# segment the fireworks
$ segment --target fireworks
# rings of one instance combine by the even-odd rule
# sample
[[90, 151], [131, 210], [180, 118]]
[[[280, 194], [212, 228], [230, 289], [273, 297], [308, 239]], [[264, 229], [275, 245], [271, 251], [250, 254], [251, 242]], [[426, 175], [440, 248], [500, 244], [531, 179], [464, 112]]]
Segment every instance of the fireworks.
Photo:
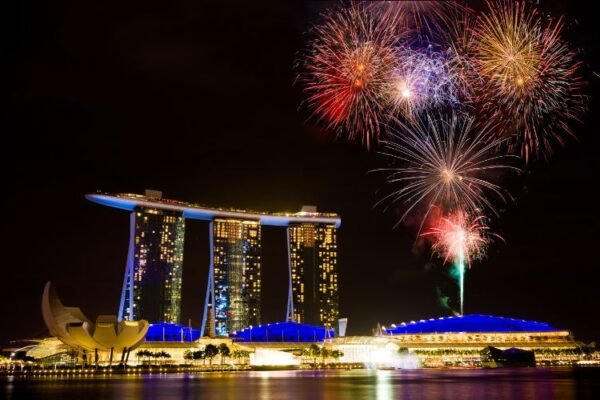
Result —
[[[495, 135], [512, 137], [506, 143], [510, 152], [519, 153], [527, 163], [532, 156], [549, 156], [555, 143], [564, 144], [566, 136], [573, 135], [568, 123], [578, 119], [584, 108], [584, 97], [581, 93], [582, 83], [575, 54], [561, 38], [563, 21], [543, 17], [522, 1], [488, 0], [488, 10], [473, 19], [471, 11], [452, 2], [426, 1], [413, 1], [373, 3], [355, 3], [327, 14], [324, 23], [314, 28], [314, 36], [304, 61], [304, 72], [301, 76], [308, 98], [307, 102], [314, 114], [335, 132], [347, 134], [348, 139], [362, 141], [368, 148], [383, 135], [390, 115], [411, 119], [419, 112], [439, 107], [471, 105], [470, 112], [481, 121], [495, 121]], [[422, 31], [437, 32], [443, 42], [454, 40], [448, 45], [456, 51], [451, 58], [446, 52], [433, 51], [431, 45], [423, 46]]]
[[392, 203], [400, 202], [406, 204], [406, 210], [398, 222], [399, 223], [412, 211], [421, 206], [425, 206], [425, 216], [429, 215], [429, 210], [435, 206], [441, 206], [446, 210], [464, 209], [467, 213], [475, 213], [485, 209], [495, 212], [493, 205], [486, 195], [491, 192], [498, 198], [504, 201], [506, 197], [501, 188], [490, 180], [492, 173], [515, 168], [507, 164], [508, 156], [492, 152], [506, 139], [491, 138], [488, 127], [474, 129], [472, 117], [453, 114], [447, 118], [440, 117], [435, 118], [430, 115], [415, 121], [412, 125], [400, 124], [402, 130], [394, 135], [393, 140], [383, 142], [385, 150], [381, 153], [400, 165], [379, 170], [387, 173], [387, 183], [393, 187], [393, 191], [380, 200], [378, 204], [388, 201]]
[[514, 134], [510, 143], [510, 150], [519, 152], [526, 162], [532, 156], [547, 155], [551, 153], [553, 143], [563, 144], [565, 135], [574, 135], [566, 122], [576, 119], [583, 108], [583, 97], [580, 93], [582, 83], [578, 73], [579, 64], [575, 60], [575, 55], [560, 37], [563, 25], [561, 18], [555, 21], [541, 17], [534, 9], [529, 9], [524, 2], [511, 2], [499, 0], [495, 2], [488, 1], [488, 10], [477, 19], [472, 37], [470, 61], [475, 75], [483, 80], [477, 99], [484, 110], [483, 119], [492, 118], [499, 122], [500, 134]]
[[380, 19], [369, 8], [357, 3], [349, 7], [326, 15], [325, 23], [314, 28], [315, 36], [305, 61], [305, 73], [301, 75], [308, 97], [308, 105], [320, 119], [337, 132], [344, 132], [349, 138], [361, 141], [368, 147], [380, 137], [382, 125], [386, 120], [386, 94], [396, 62], [397, 27], [392, 19]]
[[481, 259], [485, 256], [486, 250], [490, 240], [490, 235], [499, 236], [490, 233], [484, 216], [471, 217], [462, 210], [458, 210], [448, 216], [440, 218], [430, 229], [421, 235], [432, 241], [432, 250], [443, 258], [445, 262], [452, 261], [458, 273], [458, 279], [460, 306], [460, 314], [463, 315], [464, 305], [464, 290], [465, 262], [470, 268], [472, 260]]
[[378, 8], [384, 17], [388, 18], [392, 18], [401, 26], [403, 31], [412, 33], [413, 39], [420, 39], [423, 35], [430, 36], [436, 36], [442, 33], [452, 22], [453, 17], [457, 11], [464, 10], [464, 7], [457, 2], [452, 0], [442, 1], [410, 1], [395, 1], [373, 2], [374, 6]]
[[440, 218], [430, 229], [420, 235], [432, 239], [432, 250], [443, 258], [445, 262], [452, 261], [457, 263], [466, 262], [470, 267], [471, 261], [483, 258], [489, 242], [488, 227], [483, 216], [471, 217], [462, 210], [458, 210], [448, 216]]
[[431, 45], [424, 51], [417, 51], [406, 48], [398, 52], [399, 61], [393, 73], [393, 79], [390, 89], [390, 95], [394, 114], [400, 114], [406, 119], [410, 119], [420, 112], [436, 107], [457, 105], [459, 101], [458, 96], [460, 90], [458, 84], [458, 78], [452, 69], [447, 56], [433, 50]]
[[[487, 10], [478, 14], [454, 1], [356, 2], [326, 14], [324, 23], [313, 28], [314, 35], [303, 63], [304, 70], [300, 77], [308, 97], [307, 103], [314, 113], [329, 129], [370, 146], [385, 134], [390, 116], [400, 116], [407, 121], [420, 112], [442, 107], [460, 108], [469, 112], [479, 121], [494, 121], [494, 135], [511, 137], [505, 143], [510, 153], [518, 153], [527, 163], [530, 158], [549, 155], [556, 143], [563, 145], [567, 136], [574, 136], [569, 124], [578, 119], [585, 108], [585, 97], [581, 92], [583, 84], [579, 73], [580, 65], [573, 52], [561, 37], [563, 26], [562, 18], [555, 20], [545, 17], [521, 0], [487, 0]], [[429, 40], [441, 40], [439, 47], [432, 46]], [[447, 52], [448, 47], [454, 50], [451, 57]], [[427, 40], [420, 35], [427, 31]]]
[[484, 14], [478, 26], [478, 60], [483, 74], [491, 78], [492, 83], [500, 96], [513, 98], [523, 96], [530, 88], [536, 87], [543, 49], [543, 39], [540, 34], [538, 24], [534, 19], [534, 13], [526, 14], [523, 3], [513, 8], [497, 8], [492, 6], [490, 15]]
[[[508, 199], [498, 180], [509, 170], [518, 171], [508, 160], [521, 157], [526, 165], [531, 158], [547, 157], [556, 144], [564, 145], [567, 136], [574, 136], [569, 124], [578, 119], [586, 107], [579, 61], [562, 37], [563, 21], [544, 16], [521, 0], [486, 0], [487, 9], [480, 14], [454, 1], [409, 1], [353, 2], [326, 15], [324, 23], [315, 27], [300, 77], [307, 95], [307, 103], [314, 115], [330, 129], [365, 144], [367, 148], [378, 142], [382, 147], [379, 152], [388, 157], [391, 166], [377, 170], [385, 172], [387, 193], [377, 204], [398, 205], [403, 209], [396, 225], [414, 216], [420, 223], [417, 235], [432, 239], [432, 250], [458, 270], [461, 315], [463, 311], [465, 266], [484, 256], [491, 237], [483, 214], [498, 215], [493, 204]], [[435, 213], [443, 215], [421, 235], [423, 227], [429, 226]]]

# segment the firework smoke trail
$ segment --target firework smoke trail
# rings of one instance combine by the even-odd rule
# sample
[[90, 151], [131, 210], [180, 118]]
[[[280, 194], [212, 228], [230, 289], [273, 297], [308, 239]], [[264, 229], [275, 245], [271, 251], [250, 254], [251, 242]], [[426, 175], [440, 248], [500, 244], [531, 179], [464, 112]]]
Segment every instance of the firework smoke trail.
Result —
[[476, 102], [483, 111], [482, 120], [492, 119], [498, 122], [498, 135], [513, 134], [508, 150], [518, 152], [527, 163], [530, 158], [550, 155], [554, 144], [564, 145], [566, 136], [574, 136], [568, 123], [579, 118], [585, 107], [585, 97], [581, 93], [583, 83], [579, 73], [580, 63], [575, 60], [575, 54], [561, 38], [563, 26], [562, 18], [555, 20], [544, 18], [533, 8], [526, 7], [525, 1], [487, 0], [488, 10], [479, 16], [470, 35], [471, 41], [466, 56], [472, 68], [472, 81], [481, 83], [475, 96]]
[[375, 205], [402, 203], [407, 207], [396, 226], [417, 208], [425, 208], [423, 224], [433, 207], [442, 207], [445, 212], [461, 209], [468, 213], [476, 214], [485, 209], [497, 214], [492, 203], [487, 197], [488, 193], [494, 194], [499, 200], [506, 201], [506, 196], [501, 187], [491, 181], [487, 176], [507, 170], [519, 170], [508, 164], [509, 155], [499, 154], [492, 152], [507, 138], [492, 138], [487, 127], [475, 129], [472, 118], [461, 114], [453, 114], [449, 117], [437, 117], [427, 114], [410, 125], [399, 122], [400, 131], [396, 131], [391, 140], [382, 142], [384, 148], [380, 153], [389, 158], [394, 166], [375, 170], [387, 173], [386, 185], [392, 188], [391, 192], [378, 201]]
[[442, 257], [445, 263], [452, 262], [458, 273], [458, 280], [460, 304], [460, 313], [462, 316], [464, 309], [464, 282], [466, 267], [471, 265], [472, 261], [482, 259], [485, 255], [491, 236], [495, 236], [501, 239], [498, 235], [490, 233], [484, 216], [472, 217], [462, 210], [459, 210], [434, 222], [432, 227], [420, 236], [430, 239], [432, 242], [432, 251]]
[[429, 109], [446, 106], [455, 106], [459, 104], [459, 92], [460, 92], [458, 75], [453, 71], [448, 55], [435, 51], [431, 44], [424, 50], [413, 50], [409, 48], [403, 48], [398, 51], [399, 60], [393, 74], [393, 79], [390, 89], [391, 107], [394, 114], [400, 115], [406, 119], [412, 119], [418, 114]]
[[391, 75], [397, 62], [396, 51], [399, 38], [398, 25], [393, 18], [381, 18], [369, 7], [361, 3], [353, 3], [350, 7], [337, 10], [325, 15], [325, 22], [313, 29], [314, 38], [309, 45], [309, 50], [304, 60], [304, 72], [300, 74], [299, 80], [304, 84], [304, 89], [307, 94], [307, 104], [317, 118], [339, 134], [343, 133], [351, 140], [358, 140], [369, 148], [373, 142], [378, 140], [382, 133], [382, 124], [387, 123], [386, 96], [391, 80]]
[[461, 254], [461, 256], [459, 259], [457, 267], [458, 267], [460, 276], [459, 280], [460, 294], [460, 314], [464, 316], [464, 287], [465, 269], [464, 258]]

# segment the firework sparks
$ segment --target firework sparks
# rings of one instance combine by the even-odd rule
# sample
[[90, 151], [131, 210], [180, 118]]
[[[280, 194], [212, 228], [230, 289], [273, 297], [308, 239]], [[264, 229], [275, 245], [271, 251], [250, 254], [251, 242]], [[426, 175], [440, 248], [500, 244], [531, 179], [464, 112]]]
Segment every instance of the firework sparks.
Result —
[[476, 213], [483, 209], [488, 209], [495, 213], [495, 209], [486, 195], [491, 192], [504, 202], [506, 197], [502, 189], [490, 180], [492, 171], [519, 170], [507, 163], [510, 156], [492, 152], [506, 139], [491, 137], [487, 127], [474, 129], [472, 118], [462, 115], [453, 114], [446, 118], [433, 118], [431, 115], [418, 119], [410, 126], [400, 123], [401, 131], [394, 134], [393, 140], [383, 142], [385, 150], [381, 153], [399, 165], [377, 170], [387, 172], [387, 184], [393, 187], [393, 191], [381, 199], [377, 204], [401, 202], [407, 205], [406, 210], [399, 220], [398, 225], [411, 211], [420, 206], [426, 206], [424, 222], [432, 207], [440, 207], [448, 211], [463, 209], [469, 213]]
[[435, 107], [446, 106], [453, 106], [458, 104], [459, 83], [458, 78], [452, 69], [447, 57], [443, 54], [435, 51], [430, 45], [425, 51], [417, 51], [406, 48], [398, 51], [399, 61], [393, 73], [393, 78], [390, 89], [390, 96], [394, 113], [402, 115], [406, 119], [412, 119], [417, 114]]
[[526, 92], [536, 85], [541, 64], [544, 44], [540, 32], [539, 23], [534, 20], [535, 16], [533, 13], [526, 14], [523, 2], [515, 7], [499, 7], [492, 5], [490, 14], [483, 14], [477, 29], [478, 43], [478, 59], [480, 63], [480, 71], [486, 76], [490, 77], [499, 95], [512, 98], [523, 96]]
[[443, 258], [445, 263], [451, 260], [458, 273], [458, 280], [460, 304], [460, 314], [462, 315], [464, 311], [464, 282], [466, 266], [471, 266], [471, 262], [475, 260], [482, 259], [485, 255], [490, 239], [490, 234], [501, 239], [498, 235], [491, 234], [483, 216], [472, 217], [462, 210], [459, 210], [448, 216], [440, 218], [430, 229], [421, 235], [432, 241], [432, 250]]
[[452, 261], [458, 263], [465, 263], [470, 266], [472, 261], [484, 258], [489, 241], [489, 230], [484, 216], [471, 217], [461, 209], [447, 216], [440, 218], [434, 225], [425, 232], [421, 234], [421, 236], [432, 239], [432, 250], [443, 258], [445, 262]]
[[315, 38], [310, 45], [310, 50], [305, 60], [305, 73], [301, 75], [308, 97], [308, 105], [314, 112], [317, 117], [339, 133], [343, 132], [352, 140], [358, 139], [368, 147], [380, 137], [382, 124], [387, 121], [386, 102], [385, 96], [396, 62], [396, 45], [398, 38], [397, 27], [392, 18], [379, 19], [370, 8], [356, 2], [349, 7], [326, 15], [325, 23], [314, 28]]
[[451, 0], [445, 1], [407, 1], [394, 1], [372, 2], [380, 11], [384, 17], [393, 19], [401, 26], [403, 31], [411, 32], [414, 39], [419, 39], [424, 36], [433, 37], [443, 33], [452, 22], [454, 15], [458, 12], [466, 9], [459, 2]]
[[554, 143], [564, 144], [565, 135], [574, 136], [567, 122], [578, 119], [584, 108], [584, 98], [581, 94], [582, 82], [579, 72], [579, 64], [575, 59], [575, 54], [560, 37], [563, 25], [561, 18], [555, 21], [539, 15], [535, 9], [526, 7], [525, 2], [498, 0], [496, 2], [488, 1], [488, 10], [477, 19], [472, 36], [471, 60], [474, 74], [483, 81], [477, 97], [484, 111], [483, 119], [492, 118], [499, 122], [499, 133], [515, 135], [509, 143], [510, 150], [519, 152], [526, 162], [531, 156], [550, 155]]

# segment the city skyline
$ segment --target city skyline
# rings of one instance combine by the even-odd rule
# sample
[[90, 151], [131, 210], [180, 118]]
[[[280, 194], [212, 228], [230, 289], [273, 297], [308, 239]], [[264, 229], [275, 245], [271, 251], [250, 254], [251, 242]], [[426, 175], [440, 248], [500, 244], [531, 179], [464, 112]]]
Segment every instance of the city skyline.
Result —
[[595, 211], [599, 163], [600, 42], [597, 38], [600, 9], [595, 2], [558, 0], [358, 0], [123, 2], [22, 2], [8, 3], [3, 51], [5, 63], [2, 176], [0, 203], [0, 297], [4, 326], [0, 331], [0, 390], [9, 400], [82, 398], [89, 400], [197, 397], [203, 399], [450, 399], [600, 399], [600, 330], [598, 285], [600, 274], [594, 250], [600, 246], [600, 214]]
[[[172, 198], [190, 199], [207, 205], [264, 210], [298, 210], [304, 204], [317, 204], [322, 210], [336, 210], [345, 220], [337, 238], [340, 270], [339, 294], [342, 315], [349, 315], [349, 333], [368, 333], [376, 324], [449, 315], [435, 290], [450, 285], [439, 260], [431, 257], [409, 227], [394, 227], [401, 210], [375, 207], [379, 177], [366, 172], [378, 166], [377, 154], [338, 140], [316, 124], [298, 105], [303, 97], [293, 67], [305, 42], [304, 34], [332, 2], [289, 3], [273, 2], [264, 5], [244, 4], [231, 8], [218, 4], [193, 5], [167, 10], [150, 7], [142, 17], [133, 5], [99, 8], [81, 3], [65, 12], [60, 8], [19, 5], [11, 22], [15, 45], [8, 49], [10, 75], [6, 142], [19, 157], [2, 159], [6, 175], [2, 200], [2, 240], [5, 277], [1, 293], [6, 304], [17, 301], [18, 306], [6, 307], [8, 317], [15, 320], [30, 316], [11, 332], [1, 332], [1, 341], [39, 336], [45, 330], [39, 314], [39, 295], [46, 280], [53, 280], [69, 304], [80, 304], [92, 314], [113, 313], [118, 309], [129, 236], [129, 215], [91, 204], [81, 196], [100, 190], [141, 193], [145, 188], [160, 188]], [[559, 328], [568, 327], [585, 342], [599, 339], [600, 323], [590, 317], [600, 305], [595, 291], [598, 274], [592, 250], [598, 247], [599, 216], [593, 211], [594, 183], [599, 171], [597, 121], [590, 111], [574, 129], [579, 140], [553, 154], [551, 163], [532, 161], [530, 172], [503, 182], [517, 198], [500, 208], [501, 217], [492, 228], [506, 240], [491, 244], [488, 258], [478, 262], [466, 277], [465, 312], [504, 315], [546, 321]], [[203, 295], [197, 303], [190, 299], [206, 291], [209, 222], [193, 220], [186, 224], [185, 264], [186, 283], [182, 285], [182, 323], [200, 327]], [[275, 269], [287, 260], [285, 230], [267, 226], [261, 231], [263, 243], [262, 269], [273, 273], [264, 276], [262, 288], [272, 293], [274, 303], [264, 305], [264, 319], [281, 319], [286, 313], [288, 271]], [[594, 26], [597, 14], [589, 3], [548, 0], [541, 9], [572, 21], [564, 35], [583, 51], [592, 71], [597, 71], [598, 57]], [[590, 110], [597, 108], [598, 79], [590, 72], [586, 92], [590, 94]]]

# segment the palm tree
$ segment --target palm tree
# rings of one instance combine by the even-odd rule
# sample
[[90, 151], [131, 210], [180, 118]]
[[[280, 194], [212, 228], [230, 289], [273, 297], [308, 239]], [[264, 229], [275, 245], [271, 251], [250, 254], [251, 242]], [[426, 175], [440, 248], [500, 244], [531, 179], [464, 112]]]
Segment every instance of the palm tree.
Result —
[[250, 352], [245, 350], [236, 350], [232, 352], [232, 357], [237, 360], [237, 364], [241, 364], [240, 360], [243, 358], [245, 359], [249, 358], [250, 354]]
[[251, 352], [246, 350], [241, 350], [241, 357], [246, 361], [243, 363], [249, 363], [250, 361], [250, 356]]
[[211, 344], [206, 345], [206, 346], [204, 350], [204, 356], [209, 359], [209, 365], [212, 366], [212, 361], [213, 359], [219, 352], [218, 348], [215, 345]]
[[331, 354], [331, 351], [323, 347], [320, 352], [323, 362], [323, 364], [327, 364], [327, 361]]
[[206, 358], [205, 352], [200, 350], [192, 353], [192, 356], [193, 360], [205, 360]]
[[186, 350], [183, 356], [184, 360], [188, 361], [193, 362], [194, 358], [193, 352], [190, 350]]
[[311, 357], [310, 348], [305, 348], [301, 350], [301, 354], [300, 354], [303, 359], [303, 362], [306, 363], [306, 358], [307, 358]]
[[321, 353], [321, 351], [320, 347], [315, 344], [311, 344], [309, 348], [309, 353], [312, 358], [313, 356], [313, 363], [316, 367], [317, 361], [317, 357], [319, 357]]
[[144, 363], [144, 361], [149, 362], [149, 357], [151, 357], [153, 353], [148, 350], [141, 350], [136, 353], [136, 355], [137, 357], [142, 359], [142, 363]]
[[339, 358], [343, 357], [343, 352], [339, 350], [332, 350], [331, 352], [331, 356], [336, 362], [337, 363], [339, 359]]
[[225, 364], [224, 363], [224, 359], [230, 356], [231, 352], [229, 348], [225, 343], [221, 343], [218, 347], [218, 351], [221, 356], [221, 365]]
[[167, 358], [171, 358], [171, 354], [167, 352], [163, 351], [158, 351], [160, 352], [155, 353], [155, 357], [163, 359], [166, 359], [161, 362], [163, 365]]

